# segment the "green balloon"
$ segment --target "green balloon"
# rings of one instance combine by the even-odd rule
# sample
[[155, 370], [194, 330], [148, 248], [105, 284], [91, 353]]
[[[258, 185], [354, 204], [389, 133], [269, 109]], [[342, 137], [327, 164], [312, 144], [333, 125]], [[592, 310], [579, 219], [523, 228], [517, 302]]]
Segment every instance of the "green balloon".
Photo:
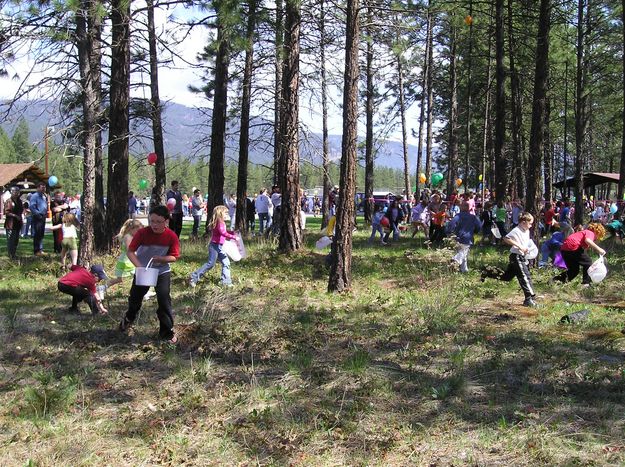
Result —
[[148, 186], [148, 181], [145, 179], [140, 179], [139, 182], [139, 188], [143, 190], [147, 188]]
[[438, 173], [433, 173], [431, 176], [431, 184], [434, 186], [436, 186], [441, 183], [444, 177], [442, 173], [440, 173], [436, 172]]

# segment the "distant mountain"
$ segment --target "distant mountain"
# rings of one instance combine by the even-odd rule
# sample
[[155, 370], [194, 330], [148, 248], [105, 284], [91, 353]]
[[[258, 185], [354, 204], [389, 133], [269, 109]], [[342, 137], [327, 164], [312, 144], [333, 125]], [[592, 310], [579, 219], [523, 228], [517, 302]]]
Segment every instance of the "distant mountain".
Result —
[[[210, 128], [212, 113], [211, 109], [198, 109], [171, 102], [166, 104], [164, 114], [164, 139], [166, 154], [173, 156], [208, 157], [210, 150]], [[29, 124], [31, 141], [43, 149], [43, 137], [46, 126], [55, 128], [51, 135], [56, 144], [63, 144], [62, 130], [68, 130], [70, 123], [66, 116], [61, 115], [59, 104], [51, 101], [40, 100], [27, 102], [13, 108], [8, 117], [1, 125], [10, 137], [22, 116]], [[250, 133], [250, 162], [260, 164], [270, 164], [273, 158], [272, 122], [257, 116], [252, 122]], [[403, 154], [401, 142], [395, 141], [387, 141], [378, 148], [377, 166], [399, 169], [403, 168]], [[135, 154], [144, 154], [152, 151], [151, 132], [150, 126], [145, 122], [134, 120], [131, 123], [132, 142], [130, 151]], [[314, 133], [301, 138], [300, 149], [300, 158], [316, 165], [321, 165], [321, 135]], [[238, 158], [238, 125], [232, 124], [228, 130], [226, 159], [235, 162]], [[336, 161], [340, 160], [341, 152], [341, 135], [329, 135], [330, 159]], [[414, 167], [416, 162], [417, 147], [408, 145], [409, 167]], [[103, 140], [107, 140], [106, 133]]]

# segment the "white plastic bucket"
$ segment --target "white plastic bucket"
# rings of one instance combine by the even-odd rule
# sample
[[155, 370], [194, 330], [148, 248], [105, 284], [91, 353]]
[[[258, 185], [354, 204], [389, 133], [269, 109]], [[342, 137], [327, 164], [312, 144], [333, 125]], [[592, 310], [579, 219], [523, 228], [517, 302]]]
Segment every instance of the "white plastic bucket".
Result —
[[144, 267], [137, 267], [135, 270], [135, 284], [139, 286], [156, 286], [157, 284], [159, 273], [159, 269], [150, 267], [152, 260], [150, 260], [144, 269]]

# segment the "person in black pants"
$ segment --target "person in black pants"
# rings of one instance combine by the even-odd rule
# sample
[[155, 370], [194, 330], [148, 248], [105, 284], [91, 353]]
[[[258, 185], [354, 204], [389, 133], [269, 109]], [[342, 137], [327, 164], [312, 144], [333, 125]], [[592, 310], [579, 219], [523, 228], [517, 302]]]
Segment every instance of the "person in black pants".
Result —
[[[180, 253], [180, 243], [178, 237], [167, 225], [170, 215], [167, 206], [157, 206], [151, 209], [149, 216], [149, 226], [137, 231], [133, 237], [127, 252], [128, 259], [138, 268], [147, 266], [151, 262], [151, 267], [159, 270], [158, 280], [155, 286], [158, 304], [157, 315], [160, 324], [159, 331], [159, 336], [173, 344], [178, 341], [174, 333], [174, 323], [171, 298], [170, 294], [171, 274], [170, 264], [176, 261]], [[125, 332], [135, 320], [143, 302], [143, 298], [149, 290], [149, 286], [136, 285], [136, 275], [131, 286], [127, 312], [119, 325], [119, 331]]]
[[59, 291], [72, 296], [72, 305], [67, 312], [79, 313], [78, 304], [84, 300], [89, 306], [93, 314], [97, 314], [99, 312], [106, 315], [107, 311], [103, 306], [96, 292], [96, 282], [108, 279], [102, 265], [97, 264], [92, 266], [89, 271], [83, 267], [78, 265], [72, 265], [69, 273], [59, 279], [57, 286]]
[[169, 223], [169, 228], [175, 233], [178, 238], [180, 238], [180, 236], [183, 224], [183, 210], [182, 203], [183, 205], [182, 195], [179, 189], [179, 185], [178, 181], [171, 181], [171, 189], [167, 191], [166, 196], [167, 203], [172, 197], [176, 202], [174, 206], [171, 210], [170, 218]]

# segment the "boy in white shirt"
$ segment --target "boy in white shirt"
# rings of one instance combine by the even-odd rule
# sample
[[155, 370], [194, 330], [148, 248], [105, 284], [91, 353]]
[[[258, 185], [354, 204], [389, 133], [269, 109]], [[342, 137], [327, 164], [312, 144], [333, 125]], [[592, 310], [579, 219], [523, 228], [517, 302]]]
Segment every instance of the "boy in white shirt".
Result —
[[510, 231], [503, 239], [504, 243], [511, 246], [508, 266], [506, 272], [496, 267], [487, 267], [482, 270], [481, 279], [483, 281], [487, 278], [491, 278], [504, 281], [509, 281], [516, 276], [525, 296], [523, 306], [534, 307], [538, 304], [534, 301], [535, 293], [533, 288], [528, 265], [528, 261], [525, 257], [529, 249], [531, 240], [529, 235], [534, 219], [532, 215], [528, 213], [523, 213], [519, 218], [519, 225]]

